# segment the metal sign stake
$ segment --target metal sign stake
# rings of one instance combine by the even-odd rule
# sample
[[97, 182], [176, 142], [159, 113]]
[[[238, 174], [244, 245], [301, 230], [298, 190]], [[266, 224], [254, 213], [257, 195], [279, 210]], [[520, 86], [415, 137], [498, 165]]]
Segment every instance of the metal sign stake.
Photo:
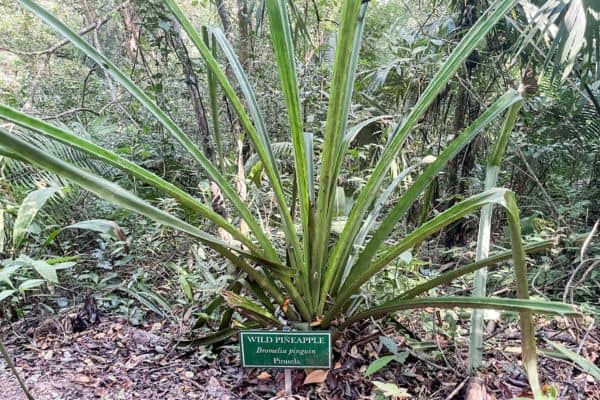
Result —
[[285, 316], [276, 314], [282, 325], [282, 330], [241, 330], [239, 339], [241, 360], [243, 368], [279, 368], [284, 370], [284, 381], [283, 394], [273, 398], [280, 400], [292, 400], [300, 397], [293, 395], [292, 369], [312, 369], [317, 368], [330, 369], [332, 357], [331, 331], [292, 331]]
[[[285, 367], [284, 372], [284, 393], [285, 399], [292, 399], [292, 388], [291, 369]], [[291, 330], [288, 324], [287, 325], [287, 320], [284, 320], [283, 332], [284, 331], [289, 331]]]
[[291, 373], [291, 369], [284, 369], [284, 385], [285, 383], [284, 391], [284, 395], [286, 399], [292, 399], [292, 384]]

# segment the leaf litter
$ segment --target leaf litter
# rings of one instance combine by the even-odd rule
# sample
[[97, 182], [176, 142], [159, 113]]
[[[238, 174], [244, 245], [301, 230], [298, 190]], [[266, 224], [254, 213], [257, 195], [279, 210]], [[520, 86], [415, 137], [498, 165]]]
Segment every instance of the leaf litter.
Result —
[[[227, 346], [217, 354], [205, 348], [179, 348], [175, 345], [179, 327], [166, 321], [153, 321], [139, 327], [129, 324], [125, 318], [103, 315], [99, 322], [80, 332], [74, 332], [57, 317], [38, 320], [27, 318], [13, 324], [3, 323], [0, 335], [36, 400], [79, 399], [155, 399], [168, 400], [191, 399], [281, 399], [284, 375], [281, 370], [241, 368], [237, 346]], [[330, 370], [292, 371], [292, 387], [296, 398], [337, 400], [390, 398], [405, 399], [509, 399], [517, 397], [530, 397], [526, 378], [519, 361], [519, 332], [514, 322], [495, 322], [488, 334], [484, 355], [485, 367], [475, 381], [468, 381], [465, 371], [467, 348], [461, 336], [453, 338], [442, 330], [425, 330], [419, 318], [399, 316], [382, 327], [369, 322], [353, 326], [334, 341], [335, 366]], [[548, 339], [575, 350], [581, 345], [580, 355], [599, 366], [600, 362], [600, 333], [596, 330], [587, 331], [575, 323], [560, 319], [540, 320], [538, 332], [541, 354], [539, 363], [540, 376], [549, 390], [558, 394], [560, 399], [600, 399], [600, 385], [570, 361], [559, 360], [543, 339]], [[16, 381], [0, 360], [0, 400], [20, 400], [25, 398]], [[409, 353], [404, 362], [391, 362], [368, 377], [364, 373], [375, 360], [390, 355], [390, 345], [397, 343], [398, 351]]]

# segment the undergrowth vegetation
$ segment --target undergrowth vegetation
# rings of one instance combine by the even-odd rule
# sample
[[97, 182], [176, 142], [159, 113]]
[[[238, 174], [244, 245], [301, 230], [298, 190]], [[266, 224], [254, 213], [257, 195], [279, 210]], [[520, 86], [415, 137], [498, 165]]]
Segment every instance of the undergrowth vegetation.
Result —
[[[4, 6], [37, 26], [43, 43], [54, 32], [66, 41], [40, 56], [38, 84], [44, 87], [36, 104], [17, 90], [0, 91], [0, 140], [2, 197], [0, 201], [0, 298], [2, 315], [13, 320], [39, 308], [50, 313], [76, 305], [83, 293], [97, 297], [104, 311], [125, 315], [137, 325], [149, 311], [165, 319], [178, 318], [191, 325], [187, 343], [221, 345], [243, 328], [330, 329], [341, 336], [351, 326], [412, 309], [445, 308], [443, 324], [452, 337], [460, 335], [456, 324], [469, 318], [452, 309], [495, 309], [519, 314], [523, 363], [535, 399], [546, 396], [538, 379], [534, 313], [570, 316], [598, 307], [597, 240], [600, 117], [597, 57], [588, 47], [596, 41], [597, 9], [582, 1], [581, 15], [567, 7], [556, 12], [543, 7], [533, 14], [529, 2], [498, 0], [488, 5], [427, 4], [431, 9], [418, 16], [390, 2], [345, 0], [338, 6], [313, 3], [317, 14], [293, 1], [264, 0], [256, 10], [243, 9], [238, 16], [240, 38], [220, 13], [221, 29], [195, 5], [169, 0], [122, 4], [108, 14], [122, 12], [121, 48], [101, 33], [100, 24], [115, 24], [86, 5], [86, 21], [97, 25], [77, 34], [67, 12], [30, 0], [18, 0], [19, 6]], [[480, 367], [483, 311], [473, 315], [470, 372]], [[385, 342], [392, 354], [371, 365], [368, 376], [392, 362], [402, 363], [408, 354]], [[86, 71], [45, 72], [48, 61], [60, 57]], [[564, 21], [578, 14], [587, 21], [582, 32], [565, 32]], [[83, 89], [55, 86], [72, 73], [83, 77]], [[548, 39], [541, 16], [561, 28]], [[0, 46], [0, 52], [24, 58], [37, 55]], [[23, 62], [9, 59], [0, 72]], [[586, 62], [578, 66], [573, 52]], [[526, 28], [533, 19], [539, 29]], [[548, 45], [552, 57], [539, 49]]]

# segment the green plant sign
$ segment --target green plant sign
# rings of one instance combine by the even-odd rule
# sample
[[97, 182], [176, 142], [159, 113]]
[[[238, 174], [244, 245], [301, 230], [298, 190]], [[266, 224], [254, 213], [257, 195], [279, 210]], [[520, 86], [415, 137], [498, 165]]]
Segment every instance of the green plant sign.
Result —
[[300, 332], [280, 331], [248, 330], [240, 332], [240, 341], [242, 365], [246, 367], [293, 368], [331, 368], [331, 333], [327, 331], [314, 331]]

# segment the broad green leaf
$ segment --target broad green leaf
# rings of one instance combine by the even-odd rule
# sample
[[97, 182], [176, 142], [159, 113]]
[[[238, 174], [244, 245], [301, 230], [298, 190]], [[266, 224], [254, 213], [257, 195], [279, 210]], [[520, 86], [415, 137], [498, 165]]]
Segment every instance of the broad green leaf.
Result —
[[44, 279], [52, 283], [58, 283], [58, 279], [55, 266], [52, 266], [42, 260], [33, 260], [32, 266]]
[[7, 298], [11, 297], [16, 291], [11, 289], [6, 290], [0, 291], [0, 302]]
[[13, 274], [25, 265], [23, 261], [18, 259], [14, 260], [7, 259], [9, 260], [3, 260], [1, 264], [2, 268], [0, 268], [0, 283], [3, 282], [13, 288], [12, 282], [10, 280], [11, 275]]
[[109, 235], [112, 238], [117, 241], [124, 240], [124, 235], [122, 230], [116, 222], [110, 220], [100, 219], [94, 219], [90, 220], [82, 221], [69, 225], [63, 229], [76, 229], [89, 230]]
[[396, 341], [386, 336], [381, 336], [380, 335], [379, 340], [391, 353], [396, 354], [398, 351], [398, 345]]
[[399, 363], [404, 363], [410, 354], [408, 351], [405, 351], [395, 354], [395, 361], [397, 361]]
[[14, 223], [13, 230], [13, 246], [15, 253], [20, 249], [26, 234], [28, 231], [35, 217], [39, 211], [50, 198], [61, 189], [57, 187], [44, 187], [31, 192], [26, 196], [21, 205]]
[[29, 279], [24, 281], [19, 285], [18, 290], [19, 292], [23, 292], [27, 290], [29, 290], [40, 287], [41, 286], [48, 281], [41, 279]]
[[388, 355], [379, 358], [372, 362], [367, 369], [365, 373], [365, 376], [369, 376], [377, 372], [387, 365], [387, 364], [395, 360], [396, 356], [394, 355]]
[[47, 281], [53, 283], [58, 283], [58, 280], [55, 266], [52, 266], [43, 260], [33, 259], [25, 255], [22, 255], [18, 258], [27, 266], [33, 267], [38, 274]]

